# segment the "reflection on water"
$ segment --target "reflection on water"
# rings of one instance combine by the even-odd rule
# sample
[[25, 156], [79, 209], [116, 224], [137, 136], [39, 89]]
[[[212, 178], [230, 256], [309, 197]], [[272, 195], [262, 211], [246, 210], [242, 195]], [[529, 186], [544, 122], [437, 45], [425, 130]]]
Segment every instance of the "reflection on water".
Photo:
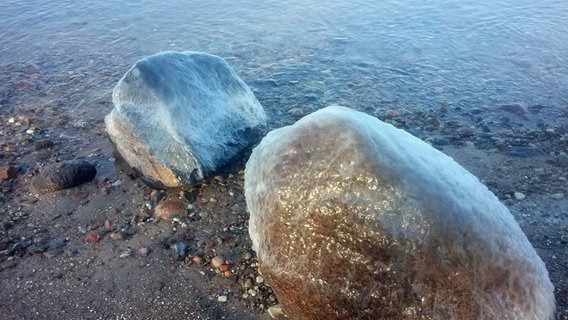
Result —
[[309, 111], [335, 102], [365, 110], [369, 108], [424, 110], [445, 107], [463, 109], [511, 103], [548, 106], [553, 109], [567, 108], [568, 102], [568, 35], [565, 31], [568, 23], [568, 7], [564, 0], [476, 1], [439, 0], [381, 1], [362, 0], [304, 1], [255, 1], [249, 0], [204, 2], [200, 1], [87, 1], [7, 0], [0, 3], [0, 64], [29, 61], [48, 72], [65, 72], [78, 69], [88, 74], [92, 88], [107, 92], [115, 83], [99, 82], [93, 79], [117, 80], [138, 58], [166, 50], [188, 50], [203, 51], [223, 56], [258, 94], [268, 111], [278, 114], [298, 105]]

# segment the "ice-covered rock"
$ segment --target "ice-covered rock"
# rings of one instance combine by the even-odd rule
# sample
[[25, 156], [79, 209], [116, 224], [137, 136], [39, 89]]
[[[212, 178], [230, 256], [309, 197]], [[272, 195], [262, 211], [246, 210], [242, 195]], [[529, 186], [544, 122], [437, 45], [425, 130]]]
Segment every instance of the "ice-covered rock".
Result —
[[508, 210], [479, 180], [447, 156], [409, 134], [370, 116], [336, 105], [320, 110], [287, 127], [271, 131], [254, 150], [246, 166], [245, 177], [245, 194], [250, 216], [249, 231], [261, 264], [261, 273], [273, 289], [288, 315], [294, 319], [551, 319], [555, 310], [553, 289], [545, 266]]
[[170, 187], [190, 184], [211, 175], [227, 164], [244, 149], [259, 140], [266, 132], [266, 118], [263, 108], [248, 87], [222, 58], [204, 53], [192, 52], [164, 52], [140, 60], [125, 74], [115, 87], [113, 93], [114, 108], [105, 119], [107, 131], [118, 151], [128, 164], [139, 171], [149, 180]]

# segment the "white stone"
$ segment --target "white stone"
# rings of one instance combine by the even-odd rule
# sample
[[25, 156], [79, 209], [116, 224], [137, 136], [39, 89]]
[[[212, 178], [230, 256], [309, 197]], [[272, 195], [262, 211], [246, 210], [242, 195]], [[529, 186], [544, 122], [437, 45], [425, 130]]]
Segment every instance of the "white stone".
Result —
[[553, 194], [552, 197], [551, 195], [552, 199], [557, 200], [561, 200], [565, 198], [563, 197], [565, 197], [563, 193], [555, 193], [557, 194]]
[[141, 172], [148, 182], [167, 187], [175, 187], [190, 184], [212, 175], [236, 157], [246, 148], [261, 139], [266, 130], [266, 116], [262, 107], [250, 89], [237, 75], [225, 60], [209, 54], [194, 52], [164, 52], [140, 60], [127, 72], [114, 88], [113, 101], [115, 107], [105, 119], [107, 131], [119, 152], [129, 165]]
[[479, 180], [450, 158], [412, 135], [362, 113], [336, 106], [323, 109], [305, 117], [293, 125], [270, 132], [253, 151], [245, 169], [245, 195], [250, 214], [249, 231], [265, 282], [271, 286], [289, 317], [293, 319], [401, 319], [412, 309], [414, 319], [552, 319], [555, 308], [553, 289], [545, 266], [508, 210]]
[[525, 194], [524, 194], [520, 192], [515, 192], [513, 195], [513, 196], [515, 199], [516, 200], [522, 200], [526, 198]]

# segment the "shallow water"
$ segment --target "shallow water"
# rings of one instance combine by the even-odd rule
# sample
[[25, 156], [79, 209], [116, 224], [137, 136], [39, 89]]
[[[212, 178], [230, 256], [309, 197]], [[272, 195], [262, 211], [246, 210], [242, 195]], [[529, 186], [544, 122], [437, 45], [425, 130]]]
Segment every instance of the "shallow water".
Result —
[[[451, 111], [518, 103], [528, 107], [535, 105], [545, 106], [551, 122], [556, 112], [568, 107], [568, 20], [568, 6], [564, 0], [522, 1], [455, 1], [451, 0], [405, 1], [336, 0], [328, 1], [252, 1], [248, 0], [204, 2], [200, 1], [85, 1], [10, 0], [0, 3], [0, 64], [30, 62], [47, 74], [85, 74], [75, 85], [85, 89], [83, 100], [90, 100], [109, 92], [124, 72], [138, 59], [164, 50], [186, 50], [203, 51], [224, 57], [253, 89], [273, 119], [272, 126], [280, 126], [292, 120], [282, 117], [290, 108], [300, 107], [307, 113], [330, 104], [342, 104], [372, 113], [378, 110], [436, 110], [444, 106]], [[80, 113], [85, 104], [77, 103], [69, 107]], [[110, 110], [103, 108], [98, 111], [101, 118]]]

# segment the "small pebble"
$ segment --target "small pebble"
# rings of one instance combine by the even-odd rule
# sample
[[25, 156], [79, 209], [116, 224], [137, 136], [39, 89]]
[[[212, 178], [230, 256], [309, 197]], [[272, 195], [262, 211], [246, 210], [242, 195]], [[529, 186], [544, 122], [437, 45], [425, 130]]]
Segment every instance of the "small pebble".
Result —
[[301, 118], [303, 115], [303, 111], [299, 108], [293, 108], [289, 110], [289, 113], [295, 118]]
[[100, 235], [96, 232], [88, 232], [85, 237], [84, 240], [84, 242], [91, 243], [95, 243], [99, 241], [100, 239]]
[[187, 247], [184, 242], [179, 242], [172, 244], [170, 247], [172, 251], [172, 255], [175, 256], [173, 257], [179, 260], [183, 259], [187, 254]]
[[253, 284], [251, 279], [249, 278], [248, 278], [243, 282], [243, 286], [244, 288], [248, 288], [252, 287], [252, 283]]
[[126, 258], [131, 256], [132, 252], [133, 251], [129, 248], [125, 250], [119, 255], [119, 258]]
[[149, 248], [145, 247], [143, 247], [138, 249], [138, 256], [141, 257], [147, 257], [149, 254]]
[[215, 256], [211, 261], [211, 266], [214, 268], [218, 268], [225, 263], [224, 258], [221, 256]]
[[219, 266], [219, 270], [222, 272], [230, 271], [229, 270], [233, 267], [229, 264], [223, 264]]
[[35, 142], [34, 145], [35, 150], [37, 151], [45, 149], [52, 148], [54, 145], [55, 144], [51, 141], [46, 139], [42, 139]]
[[259, 276], [256, 277], [256, 283], [260, 284], [264, 282], [264, 278], [263, 277], [259, 275]]
[[270, 302], [274, 302], [278, 299], [277, 298], [274, 294], [270, 294], [268, 298], [268, 299]]
[[526, 198], [526, 197], [523, 193], [519, 192], [515, 192], [513, 195], [514, 199], [517, 200], [522, 200]]
[[285, 316], [281, 306], [279, 305], [273, 305], [268, 308], [268, 312], [271, 317], [275, 319], [277, 319]]
[[226, 302], [227, 302], [228, 298], [226, 295], [220, 295], [217, 299], [218, 301], [223, 303]]
[[399, 112], [395, 111], [396, 110], [392, 110], [388, 109], [386, 113], [388, 117], [398, 117], [400, 115]]
[[565, 198], [563, 197], [565, 197], [563, 193], [558, 193], [554, 194], [550, 197], [555, 200], [561, 200]]

